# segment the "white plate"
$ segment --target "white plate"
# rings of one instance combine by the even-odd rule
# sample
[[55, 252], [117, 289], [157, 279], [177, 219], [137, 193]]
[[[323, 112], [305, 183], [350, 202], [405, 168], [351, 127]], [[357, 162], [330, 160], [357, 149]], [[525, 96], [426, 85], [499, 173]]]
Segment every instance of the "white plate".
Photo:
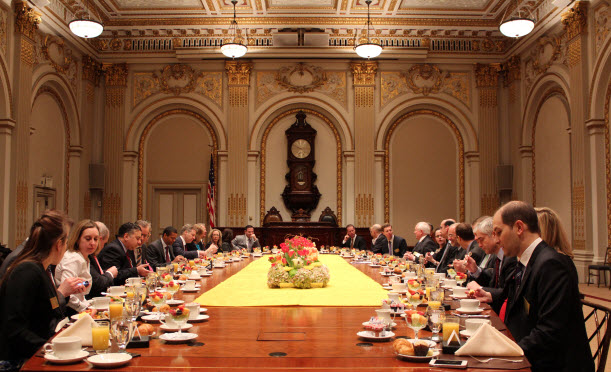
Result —
[[248, 258], [251, 256], [246, 255], [242, 255], [239, 257], [244, 258]]
[[485, 310], [481, 308], [478, 308], [474, 310], [470, 310], [464, 309], [461, 307], [459, 308], [458, 308], [455, 310], [459, 313], [466, 314], [479, 314]]
[[213, 266], [213, 268], [223, 268], [227, 265], [222, 265], [224, 266]]
[[82, 360], [88, 356], [89, 356], [89, 352], [88, 352], [84, 350], [81, 350], [75, 354], [75, 356], [68, 358], [59, 358], [54, 355], [55, 354], [50, 353], [46, 353], [44, 356], [45, 360], [46, 360], [50, 363], [57, 364], [68, 364], [77, 362]]
[[121, 366], [128, 363], [132, 358], [131, 354], [123, 353], [107, 353], [105, 354], [98, 354], [87, 358], [88, 362], [97, 367], [108, 368]]
[[368, 266], [373, 267], [381, 267], [381, 265], [375, 264], [371, 264]]
[[207, 308], [200, 307], [200, 313], [203, 313], [207, 312]]
[[188, 280], [194, 280], [196, 281], [201, 279], [202, 278], [200, 274], [199, 276], [195, 277], [188, 277]]
[[451, 297], [454, 299], [466, 299], [468, 297], [466, 293], [465, 295], [452, 295]]
[[201, 314], [196, 318], [198, 319], [189, 320], [186, 322], [193, 323], [202, 322], [208, 319], [209, 319], [210, 316], [208, 315], [201, 315]]
[[262, 257], [262, 254], [258, 253], [256, 253], [252, 255], [254, 256], [252, 257]]
[[[363, 326], [366, 326], [370, 323], [367, 321], [362, 323]], [[393, 327], [393, 328], [397, 326], [398, 325], [394, 322], [393, 321], [391, 327]]]
[[160, 318], [166, 319], [165, 318], [165, 313], [152, 313], [154, 314], [143, 316], [141, 319], [146, 322], [160, 322]]
[[[162, 324], [160, 327], [162, 330], [170, 332], [176, 332], [178, 331], [178, 327], [174, 324], [175, 325]], [[181, 328], [181, 331], [184, 331], [189, 329], [193, 327], [193, 325], [191, 324], [185, 323], [187, 324], [183, 324]]]
[[116, 295], [118, 294], [102, 293], [107, 297], [126, 297], [126, 293], [125, 292], [121, 294]]
[[437, 356], [441, 353], [437, 350], [433, 350], [433, 352], [431, 355], [423, 356], [415, 356], [409, 355], [397, 354], [397, 356], [403, 359], [408, 360], [414, 362], [427, 362], [433, 358]]
[[181, 291], [186, 292], [196, 292], [200, 290], [202, 288], [201, 287], [197, 287], [197, 286], [194, 288], [190, 289], [186, 289], [183, 287], [181, 287]]
[[167, 300], [166, 303], [167, 304], [170, 306], [177, 306], [185, 303], [184, 302], [183, 300]]
[[383, 286], [383, 289], [388, 290], [392, 290], [392, 286]]
[[159, 339], [163, 340], [167, 342], [175, 342], [173, 343], [185, 342], [190, 341], [196, 339], [198, 335], [193, 333], [166, 333], [159, 336]]
[[390, 331], [386, 331], [384, 332], [384, 336], [377, 337], [373, 331], [362, 331], [357, 333], [358, 336], [364, 339], [369, 340], [378, 341], [389, 340], [393, 337], [396, 335], [394, 333]]
[[[79, 315], [81, 314], [75, 314], [70, 317], [70, 319], [71, 319], [75, 321], [77, 321], [79, 318], [80, 320]], [[108, 317], [102, 318], [95, 318], [91, 317], [95, 320], [109, 320], [109, 318]]]
[[468, 330], [462, 330], [458, 333], [462, 336], [466, 338], [470, 338], [473, 334], [472, 333], [467, 331]]

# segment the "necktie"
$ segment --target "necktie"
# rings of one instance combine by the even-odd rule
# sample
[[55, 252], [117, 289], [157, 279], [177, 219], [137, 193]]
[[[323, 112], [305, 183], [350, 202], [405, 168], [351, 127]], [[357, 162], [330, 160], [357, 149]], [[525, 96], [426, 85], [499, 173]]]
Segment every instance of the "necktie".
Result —
[[441, 263], [445, 261], [444, 260], [450, 248], [449, 243], [446, 243], [446, 246], [441, 258], [437, 265], [436, 272], [439, 272], [439, 268], [441, 267]]
[[494, 286], [496, 288], [498, 288], [499, 284], [500, 268], [501, 264], [501, 260], [497, 257], [495, 261], [495, 266], [494, 271], [495, 269]]
[[138, 247], [138, 248], [134, 250], [134, 254], [136, 259], [136, 264], [138, 265], [142, 264], [142, 254], [141, 247]]
[[389, 253], [392, 257], [393, 253], [392, 246], [392, 241], [389, 241]]
[[101, 274], [102, 274], [103, 276], [104, 272], [102, 269], [96, 256], [93, 256], [94, 259]]
[[515, 275], [514, 275], [516, 287], [515, 290], [516, 294], [516, 296], [518, 292], [520, 287], [523, 275], [524, 267], [524, 265], [520, 262], [518, 262], [518, 264], [516, 268]]
[[171, 262], [169, 251], [169, 246], [166, 246], [165, 250], [166, 262], [167, 263]]
[[131, 258], [130, 259], [129, 255], [127, 251], [125, 254], [129, 264], [130, 269], [131, 268], [133, 268], [133, 264]]
[[352, 249], [354, 245], [354, 242], [355, 238], [352, 238], [351, 240], [350, 249]]

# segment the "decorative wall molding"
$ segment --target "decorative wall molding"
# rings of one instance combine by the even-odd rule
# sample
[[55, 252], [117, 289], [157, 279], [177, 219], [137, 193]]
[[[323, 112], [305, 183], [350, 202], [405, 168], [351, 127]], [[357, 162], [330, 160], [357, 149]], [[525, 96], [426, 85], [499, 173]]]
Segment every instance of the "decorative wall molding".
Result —
[[603, 2], [602, 5], [596, 10], [594, 14], [595, 40], [595, 51], [597, 56], [600, 53], [602, 48], [605, 44], [608, 35], [611, 28], [611, 7]]
[[610, 132], [610, 127], [611, 123], [610, 119], [611, 111], [611, 82], [609, 82], [607, 88], [605, 100], [604, 114], [605, 116], [605, 152], [606, 174], [606, 190], [607, 212], [607, 224], [608, 246], [611, 246], [611, 155]]
[[312, 92], [321, 87], [327, 82], [327, 76], [324, 70], [320, 67], [299, 62], [295, 65], [282, 67], [276, 74], [276, 80], [277, 84], [290, 92], [303, 94], [304, 93]]
[[16, 32], [28, 37], [33, 40], [35, 38], [38, 27], [42, 20], [40, 14], [33, 9], [27, 6], [27, 2], [24, 1], [15, 3], [15, 30]]
[[70, 83], [71, 87], [75, 93], [78, 87], [78, 63], [76, 59], [73, 55], [73, 50], [65, 46], [63, 39], [50, 35], [44, 35], [42, 39], [40, 50], [45, 61], [47, 61], [56, 72], [65, 76]]
[[350, 69], [353, 75], [353, 86], [375, 86], [375, 78], [378, 67], [378, 62], [367, 62], [354, 62], [350, 64]]
[[569, 41], [579, 35], [586, 30], [587, 26], [587, 1], [577, 1], [573, 7], [562, 14], [561, 20], [565, 30], [565, 36]]
[[133, 103], [134, 107], [149, 97], [160, 93], [173, 95], [194, 94], [200, 95], [208, 98], [222, 108], [223, 98], [222, 72], [206, 72], [193, 70], [189, 65], [177, 64], [175, 65], [167, 65], [158, 72], [138, 72], [134, 73], [132, 91]]
[[6, 55], [7, 50], [8, 38], [8, 14], [5, 9], [0, 7], [0, 52], [6, 59], [7, 53]]

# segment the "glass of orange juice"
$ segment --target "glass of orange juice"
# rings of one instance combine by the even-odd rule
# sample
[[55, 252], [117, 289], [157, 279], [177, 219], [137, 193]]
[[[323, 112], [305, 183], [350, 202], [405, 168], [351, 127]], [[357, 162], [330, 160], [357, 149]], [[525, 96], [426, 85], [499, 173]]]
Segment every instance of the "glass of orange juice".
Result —
[[443, 333], [443, 341], [449, 343], [460, 343], [459, 328], [459, 317], [447, 315], [442, 325]]
[[106, 353], [109, 347], [109, 335], [110, 323], [107, 321], [96, 321], [92, 326], [92, 346], [95, 352], [99, 354], [102, 353]]
[[121, 318], [123, 313], [123, 303], [121, 302], [111, 302], [109, 306], [109, 312], [110, 320], [112, 321]]

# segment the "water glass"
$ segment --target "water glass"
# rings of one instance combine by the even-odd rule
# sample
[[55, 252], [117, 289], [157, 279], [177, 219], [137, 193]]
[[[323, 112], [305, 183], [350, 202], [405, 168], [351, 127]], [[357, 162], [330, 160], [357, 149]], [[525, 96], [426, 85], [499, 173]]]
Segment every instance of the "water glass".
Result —
[[112, 338], [118, 346], [120, 352], [125, 352], [126, 347], [130, 340], [131, 333], [132, 323], [131, 319], [119, 318], [111, 323], [110, 331]]
[[433, 334], [432, 335], [431, 340], [437, 342], [441, 341], [441, 337], [439, 335], [440, 330], [445, 319], [445, 310], [435, 310], [429, 309], [429, 326]]

